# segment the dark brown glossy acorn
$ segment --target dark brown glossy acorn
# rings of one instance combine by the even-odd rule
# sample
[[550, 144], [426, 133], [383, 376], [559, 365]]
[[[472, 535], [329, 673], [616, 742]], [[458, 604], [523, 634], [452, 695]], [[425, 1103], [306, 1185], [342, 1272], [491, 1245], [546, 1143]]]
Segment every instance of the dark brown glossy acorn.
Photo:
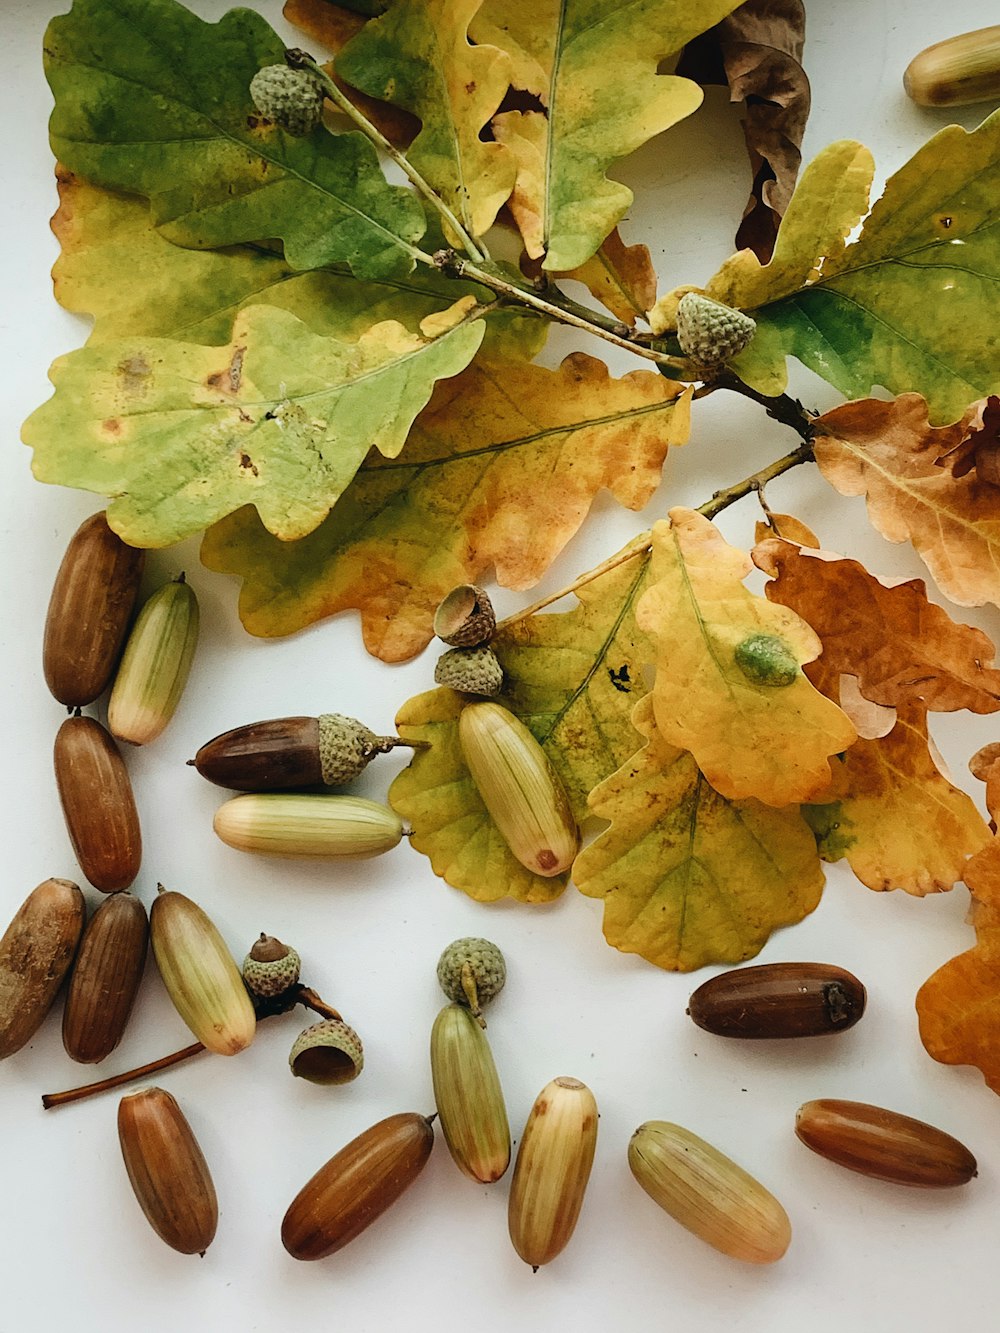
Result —
[[399, 1113], [376, 1123], [344, 1147], [307, 1182], [288, 1208], [281, 1227], [282, 1243], [290, 1255], [299, 1260], [316, 1260], [332, 1254], [353, 1240], [394, 1203], [422, 1171], [433, 1146], [433, 1124], [417, 1113]]
[[862, 1018], [866, 1002], [866, 989], [853, 974], [837, 966], [815, 963], [778, 963], [731, 970], [705, 982], [691, 995], [687, 1012], [698, 1026], [716, 1035], [752, 1039], [790, 1038], [823, 1035], [848, 1030]]
[[83, 873], [91, 884], [103, 892], [114, 892], [128, 887], [135, 879], [141, 864], [141, 833], [131, 783], [123, 760], [112, 737], [97, 720], [79, 715], [67, 718], [57, 733], [54, 749], [55, 774], [67, 829]]
[[43, 641], [43, 673], [53, 697], [70, 707], [82, 706], [95, 700], [109, 684], [123, 648], [144, 565], [144, 551], [127, 545], [110, 528], [102, 511], [85, 520], [70, 541], [56, 577], [48, 608]]
[[359, 775], [373, 757], [405, 743], [398, 738], [378, 736], [360, 721], [338, 714], [324, 714], [319, 717], [295, 716], [250, 723], [220, 734], [201, 747], [191, 762], [202, 776], [215, 784], [238, 791], [266, 791], [341, 785]]
[[819, 1099], [803, 1104], [796, 1113], [795, 1133], [807, 1147], [837, 1164], [870, 1177], [904, 1185], [933, 1188], [952, 1187], [966, 1183], [977, 1174], [976, 1158], [962, 1143], [945, 1132], [921, 1121], [890, 1110], [858, 1102], [834, 1099]]
[[62, 1035], [65, 1050], [73, 1060], [83, 1063], [98, 1063], [113, 1051], [120, 1041], [132, 1009], [146, 958], [148, 938], [148, 919], [142, 903], [128, 892], [120, 892], [110, 896], [102, 903], [86, 927], [70, 979], [63, 1018]]

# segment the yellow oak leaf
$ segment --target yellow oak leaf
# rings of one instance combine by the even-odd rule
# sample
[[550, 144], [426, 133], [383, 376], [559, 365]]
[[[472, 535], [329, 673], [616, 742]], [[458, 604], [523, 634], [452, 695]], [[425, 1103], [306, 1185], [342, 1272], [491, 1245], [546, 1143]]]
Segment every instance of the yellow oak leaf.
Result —
[[670, 970], [688, 971], [712, 963], [738, 963], [757, 954], [775, 928], [797, 922], [817, 907], [824, 879], [812, 835], [796, 807], [773, 809], [753, 799], [731, 802], [716, 792], [700, 772], [692, 756], [666, 742], [656, 729], [650, 695], [637, 704], [632, 723], [647, 740], [645, 747], [592, 793], [593, 813], [611, 821], [610, 827], [576, 857], [573, 880], [584, 895], [604, 899], [604, 932], [609, 944]]
[[668, 446], [687, 439], [690, 391], [654, 372], [638, 371], [614, 380], [601, 361], [574, 353], [556, 371], [505, 358], [477, 359], [466, 371], [441, 384], [410, 430], [404, 456], [385, 467], [386, 460], [370, 455], [326, 522], [302, 541], [291, 543], [271, 539], [250, 509], [235, 513], [206, 533], [201, 556], [209, 568], [243, 578], [239, 612], [250, 633], [280, 636], [349, 607], [360, 609], [367, 650], [389, 662], [412, 657], [431, 640], [433, 609], [452, 586], [480, 579], [492, 566], [503, 585], [521, 589], [535, 583], [583, 521], [596, 493], [604, 486], [630, 509], [643, 506], [657, 487]]
[[616, 228], [605, 240], [594, 256], [576, 270], [554, 275], [560, 279], [572, 279], [583, 283], [595, 298], [626, 324], [634, 326], [637, 316], [643, 316], [656, 299], [656, 275], [648, 247], [641, 244], [626, 246]]
[[657, 523], [653, 530], [652, 585], [638, 604], [637, 621], [656, 643], [656, 676], [653, 694], [656, 723], [665, 740], [690, 751], [713, 788], [733, 801], [753, 797], [777, 807], [814, 799], [830, 784], [829, 756], [840, 753], [855, 740], [856, 731], [842, 710], [815, 690], [800, 668], [821, 652], [820, 640], [797, 614], [750, 593], [743, 581], [752, 567], [748, 557], [726, 543], [716, 528], [697, 511], [679, 508], [670, 511], [670, 523]]
[[847, 403], [816, 420], [815, 458], [825, 479], [843, 495], [866, 495], [870, 521], [891, 542], [911, 541], [944, 594], [960, 605], [1000, 604], [1000, 489], [977, 476], [975, 469], [958, 478], [937, 462], [963, 442], [974, 408], [953, 425], [940, 427], [929, 425], [926, 401], [918, 394], [904, 394], [891, 401], [864, 399]]

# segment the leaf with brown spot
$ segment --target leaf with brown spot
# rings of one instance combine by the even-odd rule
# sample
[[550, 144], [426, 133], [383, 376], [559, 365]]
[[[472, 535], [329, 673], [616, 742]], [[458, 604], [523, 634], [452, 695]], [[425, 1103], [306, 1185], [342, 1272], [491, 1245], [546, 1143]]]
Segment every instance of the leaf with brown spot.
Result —
[[801, 63], [805, 34], [805, 12], [802, 0], [746, 0], [740, 7], [685, 48], [676, 72], [703, 85], [721, 83], [729, 84], [731, 101], [745, 103], [744, 131], [753, 174], [752, 191], [736, 236], [736, 247], [751, 249], [763, 264], [770, 260], [780, 222], [791, 198], [801, 161], [801, 145], [810, 107], [810, 84]]
[[950, 426], [936, 427], [929, 425], [926, 401], [918, 394], [905, 394], [889, 402], [864, 398], [831, 410], [816, 420], [815, 457], [823, 476], [843, 495], [865, 495], [871, 522], [891, 542], [911, 541], [942, 591], [960, 605], [1000, 604], [1000, 489], [970, 473], [958, 479], [937, 463], [965, 439], [968, 427], [967, 416]]
[[252, 634], [283, 635], [343, 609], [359, 609], [367, 650], [387, 661], [403, 660], [420, 651], [432, 637], [433, 609], [455, 584], [477, 581], [492, 566], [503, 585], [522, 589], [536, 582], [585, 518], [596, 493], [604, 486], [630, 509], [643, 506], [657, 487], [668, 445], [687, 439], [690, 392], [653, 372], [637, 371], [613, 380], [603, 363], [577, 352], [556, 371], [509, 359], [477, 359], [463, 374], [441, 385], [410, 431], [404, 457], [390, 462], [370, 455], [327, 521], [302, 542], [288, 543], [269, 537], [251, 510], [238, 511], [206, 533], [201, 556], [210, 568], [243, 578], [239, 614]]
[[[887, 587], [854, 560], [818, 558], [787, 542], [772, 537], [757, 545], [753, 554], [754, 563], [771, 577], [766, 589], [768, 599], [795, 610], [819, 636], [823, 643], [822, 672], [857, 676], [862, 695], [876, 703], [893, 706], [916, 701], [929, 710], [989, 713], [1000, 710], [1000, 672], [992, 666], [996, 650], [987, 635], [974, 627], [955, 623], [942, 608], [928, 601], [924, 582], [916, 578]], [[809, 665], [805, 673], [814, 678]]]

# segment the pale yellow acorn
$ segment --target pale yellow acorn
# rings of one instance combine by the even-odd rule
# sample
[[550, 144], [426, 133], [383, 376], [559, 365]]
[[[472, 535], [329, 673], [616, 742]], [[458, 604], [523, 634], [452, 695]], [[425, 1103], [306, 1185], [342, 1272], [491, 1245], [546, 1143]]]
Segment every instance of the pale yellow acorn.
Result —
[[491, 1183], [500, 1179], [509, 1166], [511, 1147], [509, 1124], [500, 1081], [486, 1034], [468, 1008], [460, 1004], [450, 1004], [442, 1009], [434, 1023], [431, 1035], [431, 1066], [435, 1100], [445, 1140], [455, 1163], [465, 1175], [482, 1183]]
[[127, 641], [124, 654], [113, 684], [108, 706], [108, 726], [114, 737], [136, 745], [147, 744], [159, 736], [173, 716], [188, 678], [198, 638], [199, 610], [195, 594], [182, 575], [178, 579], [157, 589], [144, 604]]
[[390, 851], [403, 837], [403, 825], [398, 815], [386, 806], [358, 797], [339, 795], [271, 792], [245, 794], [233, 798], [218, 809], [214, 819], [214, 830], [221, 840], [237, 850], [266, 855], [300, 858], [368, 858]]
[[688, 1230], [724, 1254], [749, 1262], [761, 1264], [775, 1262], [785, 1254], [791, 1239], [791, 1224], [781, 1204], [753, 1177], [709, 1143], [679, 1125], [650, 1120], [634, 1132], [628, 1148], [628, 1161], [635, 1179], [659, 1206]]
[[556, 1257], [570, 1240], [579, 1217], [595, 1153], [598, 1124], [598, 1109], [592, 1091], [575, 1078], [558, 1077], [545, 1086], [533, 1105], [520, 1142], [509, 1199], [508, 1220], [510, 1237], [518, 1255], [535, 1269]]
[[518, 717], [494, 702], [481, 702], [467, 705], [459, 716], [459, 738], [465, 760], [482, 801], [517, 861], [543, 878], [556, 876], [571, 866], [579, 848], [579, 832], [563, 785], [537, 740]]
[[181, 893], [164, 891], [162, 884], [150, 911], [150, 938], [160, 974], [177, 1011], [198, 1040], [210, 1051], [224, 1055], [236, 1054], [249, 1046], [255, 1036], [256, 1018], [253, 1005], [237, 965], [215, 925], [198, 905]]
[[988, 100], [1000, 99], [1000, 27], [996, 25], [961, 34], [934, 44], [921, 51], [909, 64], [903, 76], [904, 90], [914, 102], [924, 106], [957, 106]]

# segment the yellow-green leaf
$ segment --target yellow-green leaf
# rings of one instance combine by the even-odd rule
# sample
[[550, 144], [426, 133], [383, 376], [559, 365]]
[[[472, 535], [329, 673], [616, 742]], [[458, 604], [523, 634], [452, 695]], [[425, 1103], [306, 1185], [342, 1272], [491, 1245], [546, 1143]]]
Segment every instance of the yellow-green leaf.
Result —
[[545, 255], [544, 268], [563, 272], [584, 264], [631, 206], [632, 191], [605, 176], [609, 166], [699, 107], [702, 91], [691, 81], [656, 72], [661, 62], [734, 9], [737, 0], [634, 0], [626, 5], [609, 5], [603, 0], [487, 0], [472, 29], [476, 40], [489, 40], [512, 54], [515, 85], [540, 96], [545, 112], [504, 112], [494, 119], [496, 136], [516, 157], [520, 177], [512, 205], [531, 257]]
[[817, 906], [824, 880], [813, 837], [796, 807], [773, 809], [754, 800], [730, 802], [714, 790], [699, 771], [692, 756], [666, 742], [656, 729], [650, 695], [635, 708], [634, 724], [647, 739], [646, 746], [592, 794], [593, 813], [611, 821], [610, 827], [576, 858], [573, 880], [584, 895], [604, 899], [604, 932], [609, 944], [667, 969], [687, 971], [713, 963], [737, 963], [757, 954], [775, 928], [799, 921]]
[[857, 733], [844, 712], [814, 689], [800, 668], [822, 651], [817, 636], [793, 611], [752, 595], [742, 582], [752, 567], [748, 556], [727, 544], [714, 526], [695, 510], [673, 509], [669, 522], [654, 526], [651, 586], [638, 605], [637, 622], [656, 642], [656, 676], [653, 694], [656, 723], [665, 740], [694, 754], [699, 767], [714, 788], [733, 801], [753, 796], [771, 806], [783, 806], [814, 798], [830, 784], [829, 756], [848, 748]]
[[478, 901], [491, 902], [507, 897], [530, 903], [551, 901], [565, 890], [568, 873], [548, 878], [535, 875], [516, 860], [484, 806], [463, 758], [458, 733], [458, 717], [466, 700], [450, 689], [439, 689], [412, 698], [396, 716], [396, 729], [404, 740], [421, 743], [428, 748], [417, 749], [409, 766], [396, 777], [389, 791], [390, 804], [412, 826], [411, 845], [429, 858], [436, 874]]
[[469, 44], [468, 26], [481, 0], [396, 0], [385, 15], [365, 25], [336, 58], [336, 70], [345, 81], [369, 95], [404, 108], [420, 118], [421, 129], [407, 151], [409, 161], [444, 200], [469, 234], [480, 237], [490, 226], [512, 190], [516, 167], [513, 157], [500, 143], [483, 141], [479, 134], [498, 108], [509, 86], [510, 59], [494, 46]]
[[288, 312], [256, 305], [239, 313], [230, 345], [214, 348], [139, 337], [88, 346], [56, 361], [50, 373], [57, 392], [26, 421], [22, 437], [35, 451], [33, 467], [38, 479], [78, 487], [109, 496], [108, 519], [123, 538], [138, 546], [167, 546], [242, 506], [253, 503], [268, 529], [286, 540], [304, 535], [321, 523], [373, 445], [391, 458], [403, 447], [409, 427], [439, 378], [457, 373], [473, 357], [484, 332], [481, 321], [465, 322], [431, 342], [390, 321], [377, 325], [352, 344], [318, 336]]
[[657, 486], [668, 445], [685, 441], [689, 418], [689, 391], [657, 374], [640, 370], [615, 381], [601, 362], [577, 352], [554, 371], [520, 361], [479, 358], [459, 376], [439, 385], [431, 402], [413, 424], [404, 456], [396, 462], [369, 456], [331, 516], [305, 540], [288, 544], [271, 538], [251, 510], [241, 510], [207, 533], [201, 557], [210, 568], [243, 578], [240, 614], [250, 632], [271, 636], [284, 634], [344, 609], [359, 609], [367, 650], [386, 660], [402, 660], [420, 651], [431, 638], [434, 606], [456, 584], [478, 580], [493, 566], [499, 583], [521, 589], [535, 583], [585, 518], [595, 494], [604, 486], [631, 509], [645, 504]]

